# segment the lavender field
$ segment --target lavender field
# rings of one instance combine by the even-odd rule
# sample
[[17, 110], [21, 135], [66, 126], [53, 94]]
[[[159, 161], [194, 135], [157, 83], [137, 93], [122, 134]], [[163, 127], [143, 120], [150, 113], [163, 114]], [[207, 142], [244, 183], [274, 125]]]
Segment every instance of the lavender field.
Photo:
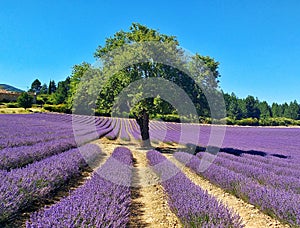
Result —
[[[207, 181], [215, 188], [221, 189], [232, 197], [258, 209], [258, 213], [273, 222], [270, 227], [300, 227], [300, 128], [234, 127], [226, 127], [223, 143], [216, 157], [209, 151], [217, 145], [209, 145], [211, 126], [205, 125], [170, 123], [150, 121], [150, 133], [153, 149], [143, 150], [139, 149], [140, 133], [136, 120], [104, 117], [74, 116], [65, 114], [40, 114], [0, 115], [0, 227], [123, 227], [156, 226], [148, 221], [142, 221], [145, 213], [150, 213], [152, 209], [136, 202], [143, 197], [143, 193], [149, 186], [134, 187], [133, 183], [142, 179], [143, 172], [138, 170], [141, 157], [157, 182], [151, 185], [162, 189], [162, 200], [166, 201], [164, 208], [170, 210], [176, 222], [176, 227], [251, 227], [251, 221], [216, 195], [207, 191], [204, 186], [197, 184], [187, 176], [187, 169], [194, 178]], [[207, 160], [213, 161], [206, 170], [201, 170], [201, 164]], [[186, 169], [182, 169], [169, 158], [173, 158]], [[195, 150], [191, 151], [187, 145], [196, 145]], [[160, 227], [171, 226], [166, 223]], [[261, 221], [260, 225], [269, 225]], [[135, 217], [140, 217], [140, 222]]]

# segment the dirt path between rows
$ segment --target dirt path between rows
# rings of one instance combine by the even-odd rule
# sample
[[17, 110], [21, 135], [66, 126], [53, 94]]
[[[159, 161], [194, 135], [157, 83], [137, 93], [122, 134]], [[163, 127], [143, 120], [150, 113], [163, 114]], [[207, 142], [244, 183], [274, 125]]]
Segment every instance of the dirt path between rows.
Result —
[[173, 212], [169, 209], [166, 196], [164, 193], [162, 186], [158, 182], [158, 178], [147, 166], [147, 162], [146, 153], [147, 151], [140, 149], [137, 143], [117, 140], [109, 140], [105, 138], [100, 140], [100, 146], [104, 151], [109, 150], [111, 151], [115, 148], [119, 146], [124, 146], [130, 149], [133, 155], [134, 161], [134, 165], [132, 183], [132, 199], [131, 214], [129, 226], [130, 227], [182, 227], [179, 220]]
[[210, 194], [219, 200], [225, 205], [226, 205], [234, 211], [240, 215], [246, 228], [255, 228], [272, 227], [277, 228], [290, 227], [287, 225], [281, 224], [278, 220], [274, 219], [260, 211], [252, 205], [247, 203], [231, 194], [227, 193], [222, 189], [212, 184], [207, 180], [203, 178], [195, 173], [178, 161], [170, 154], [163, 154], [178, 167], [179, 167], [186, 176], [193, 182], [197, 185], [199, 185], [202, 189], [207, 190], [209, 194]]

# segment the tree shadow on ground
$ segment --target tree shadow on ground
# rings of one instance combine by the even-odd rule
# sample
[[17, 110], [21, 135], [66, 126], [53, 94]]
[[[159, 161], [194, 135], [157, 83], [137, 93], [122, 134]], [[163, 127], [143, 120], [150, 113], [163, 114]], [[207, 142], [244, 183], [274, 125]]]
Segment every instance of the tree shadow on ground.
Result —
[[232, 148], [221, 148], [220, 151], [223, 152], [231, 154], [237, 156], [243, 156], [241, 155], [246, 154], [260, 156], [264, 157], [268, 156], [272, 156], [285, 159], [289, 158], [290, 157], [285, 155], [279, 154], [271, 154], [263, 151], [255, 150], [243, 150]]
[[172, 154], [179, 151], [178, 150], [177, 148], [169, 147], [158, 147], [154, 148], [154, 149], [162, 153], [168, 154]]
[[[290, 156], [288, 156], [280, 154], [271, 154], [263, 151], [255, 150], [244, 150], [233, 148], [226, 147], [224, 148], [220, 148], [212, 146], [202, 147], [204, 146], [198, 146], [194, 144], [186, 144], [184, 149], [180, 150], [194, 155], [200, 152], [209, 152], [213, 154], [217, 154], [218, 152], [222, 152], [230, 154], [237, 156], [241, 156], [244, 154], [260, 156], [264, 157], [268, 156], [272, 156], [284, 159], [290, 158]], [[154, 149], [161, 152], [161, 153], [172, 154], [176, 152], [181, 151], [177, 148], [169, 147], [158, 147]]]

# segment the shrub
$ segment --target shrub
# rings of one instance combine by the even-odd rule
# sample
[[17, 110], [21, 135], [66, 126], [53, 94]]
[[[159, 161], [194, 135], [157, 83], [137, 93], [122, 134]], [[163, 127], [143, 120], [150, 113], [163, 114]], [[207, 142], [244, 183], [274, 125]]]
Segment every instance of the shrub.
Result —
[[223, 125], [227, 124], [227, 119], [225, 118], [221, 118], [223, 119], [213, 119], [211, 120], [213, 124]]
[[29, 94], [26, 92], [23, 93], [18, 97], [17, 101], [20, 107], [23, 107], [24, 109], [31, 108], [32, 106], [33, 101], [33, 97]]
[[259, 120], [255, 118], [247, 118], [239, 120], [235, 123], [237, 123], [237, 125], [246, 126], [258, 126], [259, 124]]
[[200, 117], [199, 120], [200, 123], [205, 124], [211, 124], [212, 123], [212, 119], [208, 117]]
[[112, 115], [110, 113], [105, 110], [99, 110], [99, 109], [95, 111], [95, 116], [104, 116], [109, 117]]
[[19, 107], [18, 103], [7, 103], [6, 106], [8, 108], [18, 108]]
[[295, 125], [296, 125], [300, 126], [300, 120], [295, 120]]
[[168, 114], [166, 115], [162, 115], [162, 120], [166, 121], [167, 122], [180, 122], [180, 119], [178, 115], [174, 114]]
[[283, 117], [278, 117], [274, 118], [261, 119], [258, 123], [262, 126], [283, 126], [296, 125], [300, 125], [300, 121], [299, 120], [295, 120]]
[[70, 110], [68, 109], [66, 104], [53, 105], [45, 104], [44, 107], [45, 110], [52, 112], [68, 113], [70, 113]]
[[236, 124], [236, 120], [233, 119], [229, 117], [226, 117], [225, 120], [227, 125], [235, 125]]
[[168, 122], [177, 122], [177, 123], [181, 122], [180, 119], [179, 115], [175, 114], [155, 114], [150, 115], [150, 118], [156, 120], [162, 120]]

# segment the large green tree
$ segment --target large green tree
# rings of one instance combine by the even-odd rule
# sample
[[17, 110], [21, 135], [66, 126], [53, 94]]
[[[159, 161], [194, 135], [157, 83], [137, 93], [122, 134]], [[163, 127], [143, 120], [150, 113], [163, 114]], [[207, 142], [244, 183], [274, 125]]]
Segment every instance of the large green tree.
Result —
[[[215, 90], [218, 86], [218, 79], [219, 75], [218, 68], [219, 63], [207, 56], [202, 56], [198, 54], [194, 55], [189, 61], [185, 61], [185, 56], [184, 51], [180, 48], [178, 40], [173, 36], [162, 34], [158, 31], [134, 22], [128, 31], [120, 31], [116, 33], [111, 37], [106, 39], [104, 46], [99, 46], [95, 53], [95, 57], [101, 60], [102, 64], [101, 72], [95, 72], [100, 76], [101, 81], [97, 83], [91, 79], [86, 82], [78, 83], [75, 91], [78, 91], [78, 86], [85, 92], [79, 93], [75, 96], [79, 102], [83, 95], [92, 93], [91, 89], [96, 84], [101, 84], [101, 89], [98, 101], [97, 100], [98, 109], [111, 112], [115, 103], [117, 98], [125, 102], [118, 102], [122, 106], [134, 116], [141, 130], [142, 146], [146, 147], [150, 146], [149, 127], [149, 115], [168, 108], [168, 111], [174, 111], [168, 102], [164, 98], [166, 92], [168, 96], [178, 97], [181, 90], [173, 88], [163, 88], [163, 86], [146, 79], [161, 79], [162, 84], [166, 81], [174, 83], [185, 92], [190, 100], [198, 107], [198, 111], [204, 113], [209, 114], [208, 106], [208, 102], [205, 98], [204, 93], [201, 89], [212, 92], [216, 96]], [[73, 86], [72, 82], [76, 80], [76, 75], [86, 74], [92, 71], [88, 65], [83, 65], [74, 68], [73, 77], [71, 77], [71, 94], [73, 90]], [[150, 96], [153, 91], [161, 91], [155, 98]], [[132, 82], [139, 82], [137, 88], [130, 88]], [[120, 97], [120, 93], [127, 90], [124, 96]], [[188, 73], [184, 70], [188, 68]], [[193, 75], [193, 80], [189, 75]]]

